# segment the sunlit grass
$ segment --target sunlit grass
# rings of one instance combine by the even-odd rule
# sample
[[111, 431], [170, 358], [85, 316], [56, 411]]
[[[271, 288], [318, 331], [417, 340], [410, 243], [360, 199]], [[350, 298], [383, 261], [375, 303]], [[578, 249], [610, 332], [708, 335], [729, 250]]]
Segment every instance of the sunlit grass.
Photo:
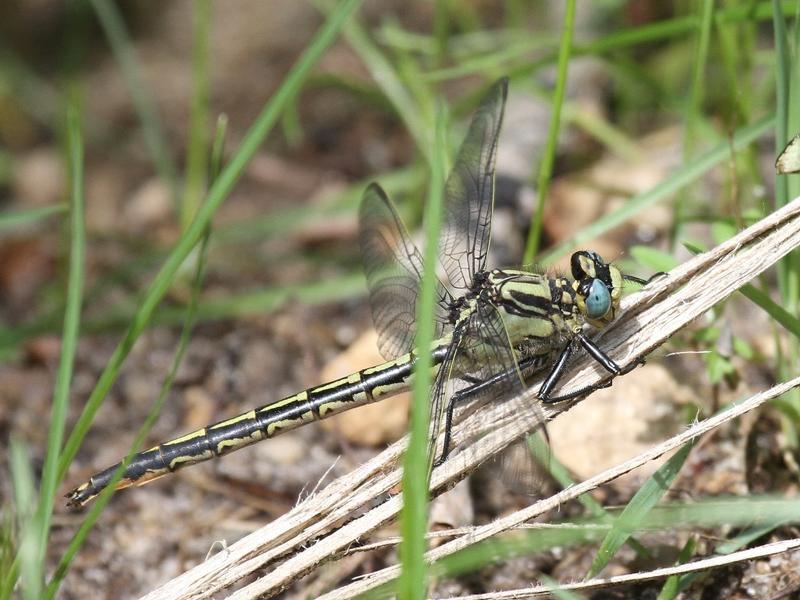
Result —
[[[92, 392], [59, 457], [61, 424], [56, 423], [50, 428], [54, 452], [47, 478], [48, 486], [41, 496], [49, 502], [42, 509], [46, 515], [36, 523], [30, 518], [23, 520], [23, 528], [39, 527], [37, 534], [22, 539], [41, 540], [46, 539], [53, 492], [63, 479], [98, 410], [132, 346], [145, 329], [157, 306], [171, 284], [184, 260], [201, 239], [206, 238], [211, 218], [222, 203], [276, 122], [283, 107], [296, 94], [308, 72], [336, 37], [341, 27], [358, 4], [356, 0], [348, 0], [336, 9], [307, 48], [274, 96], [266, 104], [261, 114], [228, 163], [220, 172], [191, 225], [185, 230], [141, 301], [122, 340], [117, 347]], [[62, 402], [66, 402], [65, 392], [69, 389], [70, 375], [71, 360], [76, 338], [82, 280], [83, 241], [81, 193], [73, 197], [73, 229], [72, 246], [74, 260], [67, 310], [67, 321], [62, 360], [63, 383], [59, 388]], [[136, 76], [137, 69], [121, 22], [111, 6], [98, 0], [95, 4], [115, 37], [119, 59], [128, 67], [132, 85], [145, 115], [153, 127], [158, 122], [153, 113], [148, 116], [148, 103], [140, 101], [148, 95]], [[10, 598], [20, 569], [29, 581], [24, 582], [26, 593], [39, 594], [44, 555], [23, 540], [16, 567], [5, 573], [0, 596]], [[48, 597], [54, 596], [73, 558], [107, 501], [109, 496], [97, 502], [60, 561], [56, 574], [45, 591]], [[26, 484], [24, 461], [17, 445], [15, 466], [19, 506], [33, 505], [32, 484]], [[150, 417], [137, 438], [137, 446], [141, 444], [155, 417], [171, 382], [188, 338], [189, 325], [179, 347], [171, 376], [167, 380], [160, 402], [156, 402]], [[74, 120], [70, 124], [70, 139], [77, 139], [70, 152], [71, 162], [77, 165], [73, 174], [73, 185], [79, 185], [82, 180], [80, 133]], [[163, 148], [158, 140], [157, 128], [151, 128], [151, 148], [160, 159], [164, 159]], [[64, 406], [55, 409], [62, 419], [65, 412]], [[172, 176], [168, 167], [162, 174], [169, 180]], [[200, 274], [195, 282], [199, 291]], [[169, 162], [161, 162], [163, 169]]]
[[[192, 115], [183, 174], [165, 137], [152, 90], [145, 86], [124, 18], [112, 2], [90, 0], [131, 95], [153, 170], [171, 190], [182, 233], [172, 249], [150, 248], [82, 295], [84, 253], [82, 135], [74, 106], [67, 129], [71, 190], [69, 201], [43, 208], [0, 213], [0, 235], [26, 231], [59, 218], [68, 228], [68, 284], [62, 307], [23, 324], [4, 323], [0, 329], [0, 353], [11, 354], [36, 335], [57, 334], [62, 345], [41, 484], [34, 481], [24, 443], [14, 443], [12, 454], [16, 506], [38, 505], [36, 512], [21, 511], [0, 525], [0, 598], [10, 597], [19, 577], [24, 596], [56, 595], [64, 574], [110, 496], [96, 502], [48, 585], [44, 580], [46, 546], [56, 492], [133, 344], [152, 325], [184, 325], [172, 370], [131, 451], [137, 451], [159, 409], [181, 357], [193, 323], [267, 313], [294, 301], [315, 305], [364, 296], [362, 275], [352, 271], [330, 279], [204, 298], [199, 295], [205, 258], [198, 246], [232, 244], [292, 234], [321, 219], [354, 211], [366, 180], [359, 181], [316, 213], [302, 206], [227, 225], [208, 239], [210, 223], [266, 137], [280, 124], [291, 146], [303, 137], [296, 104], [303, 90], [331, 87], [399, 122], [414, 143], [416, 156], [407, 167], [372, 175], [394, 195], [408, 196], [418, 204], [408, 214], [419, 217], [425, 185], [441, 186], [424, 165], [438, 175], [450, 149], [434, 133], [441, 116], [435, 113], [436, 100], [458, 79], [475, 92], [456, 96], [452, 139], [458, 139], [458, 123], [489, 83], [509, 73], [512, 91], [549, 68], [557, 67], [551, 106], [554, 117], [540, 164], [531, 164], [540, 200], [523, 264], [535, 255], [546, 266], [574, 248], [610, 231], [656, 203], [672, 203], [675, 247], [693, 247], [680, 234], [691, 226], [723, 223], [733, 231], [773, 205], [752, 190], [772, 187], [760, 174], [758, 142], [772, 132], [778, 151], [800, 127], [800, 118], [794, 110], [800, 85], [795, 2], [699, 3], [695, 11], [635, 27], [622, 26], [589, 41], [571, 36], [574, 2], [569, 2], [559, 30], [530, 36], [522, 3], [509, 3], [503, 25], [488, 27], [477, 10], [436, 2], [428, 31], [408, 31], [397, 20], [383, 19], [376, 24], [354, 11], [359, 2], [315, 2], [326, 21], [206, 193], [211, 69], [211, 2], [195, 4]], [[652, 188], [630, 199], [572, 236], [538, 252], [549, 181], [558, 169], [556, 146], [560, 117], [588, 132], [606, 150], [632, 161], [636, 158], [638, 130], [628, 131], [622, 122], [636, 122], [642, 95], [659, 103], [648, 107], [654, 122], [680, 122], [684, 127], [683, 164]], [[518, 540], [491, 542], [433, 567], [434, 574], [471, 574], [501, 556], [531, 553], [579, 543], [600, 544], [590, 576], [606, 566], [623, 543], [641, 543], [631, 537], [660, 517], [667, 527], [682, 527], [691, 521], [684, 504], [658, 504], [690, 448], [654, 479], [650, 479], [615, 519], [607, 516], [575, 533], [533, 533]], [[745, 286], [741, 293], [769, 315], [776, 353], [768, 366], [780, 380], [797, 373], [800, 293], [800, 254], [785, 259], [778, 270], [778, 302], [769, 279]], [[404, 588], [408, 597], [420, 596], [427, 500], [421, 483], [428, 476], [420, 457], [428, 430], [416, 419], [405, 491], [414, 501], [404, 513], [404, 566], [411, 577]], [[81, 332], [125, 331], [62, 449], [75, 346]], [[618, 113], [609, 118], [583, 113], [565, 94], [570, 61], [589, 56], [603, 62], [617, 85]], [[0, 57], [1, 80], [38, 114], [53, 114], [74, 99], [36, 77], [28, 66], [3, 53]], [[122, 279], [133, 282], [155, 265], [162, 265], [152, 281], [126, 302], [81, 320], [81, 304], [102, 296]], [[312, 70], [339, 35], [369, 74], [369, 80]], [[744, 498], [720, 507], [707, 506], [699, 522], [708, 527], [734, 523], [736, 516], [764, 507], [763, 499]], [[188, 256], [199, 256], [190, 306], [161, 306], [162, 299], [179, 278]], [[794, 393], [778, 402], [786, 437], [796, 450], [800, 438], [800, 394]], [[800, 193], [800, 176], [776, 177], [774, 205], [781, 206]], [[786, 520], [775, 520], [730, 543], [735, 549]], [[763, 48], [758, 32], [772, 21], [775, 48]], [[690, 580], [675, 577], [665, 584], [663, 597], [671, 597]], [[672, 257], [633, 256], [656, 271]], [[720, 174], [714, 198], [706, 197], [710, 173]], [[689, 561], [697, 548], [691, 542], [678, 550]], [[429, 342], [430, 327], [421, 326], [420, 343]], [[710, 347], [715, 338], [710, 333], [697, 339]], [[651, 72], [654, 64], [670, 66], [663, 72]], [[437, 235], [429, 229], [427, 249]], [[430, 195], [425, 209], [435, 210]], [[717, 381], [709, 365], [708, 381]]]

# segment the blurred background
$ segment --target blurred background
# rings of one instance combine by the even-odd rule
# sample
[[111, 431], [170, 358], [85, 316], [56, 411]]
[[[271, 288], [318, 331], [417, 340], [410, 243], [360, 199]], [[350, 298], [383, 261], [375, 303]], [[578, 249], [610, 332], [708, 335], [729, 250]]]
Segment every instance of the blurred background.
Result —
[[[577, 242], [645, 279], [719, 242], [796, 196], [796, 181], [773, 175], [777, 153], [800, 127], [789, 100], [795, 88], [796, 3], [741, 1], [615, 1], [578, 3], [566, 72], [556, 67], [569, 3], [526, 1], [363, 2], [281, 105], [275, 99], [302, 53], [315, 52], [315, 35], [342, 4], [280, 0], [73, 2], [38, 1], [0, 3], [0, 456], [13, 456], [12, 438], [28, 462], [35, 489], [44, 469], [62, 341], [70, 252], [75, 241], [70, 215], [74, 131], [82, 134], [85, 236], [84, 283], [80, 330], [70, 382], [65, 440], [93, 392], [104, 400], [76, 445], [58, 495], [127, 454], [170, 368], [193, 289], [197, 250], [167, 282], [166, 293], [103, 393], [94, 388], [157, 275], [206, 202], [213, 141], [225, 117], [223, 165], [233, 159], [263, 110], [278, 110], [268, 133], [214, 211], [194, 329], [183, 361], [145, 447], [382, 360], [375, 345], [357, 247], [357, 206], [367, 182], [379, 181], [396, 202], [410, 230], [418, 232], [427, 186], [438, 101], [446, 103], [452, 158], [481, 94], [503, 74], [512, 78], [499, 152], [491, 266], [536, 265], [562, 271]], [[142, 594], [203, 560], [215, 539], [232, 542], [288, 510], [332, 468], [329, 477], [346, 473], [407, 431], [408, 399], [401, 398], [307, 427], [113, 498], [87, 537], [65, 577], [58, 597], [127, 597]], [[649, 358], [649, 363], [552, 423], [552, 454], [577, 478], [587, 477], [672, 434], [690, 421], [796, 371], [797, 344], [767, 313], [742, 298], [734, 298]], [[674, 489], [687, 496], [796, 491], [789, 458], [796, 455], [798, 398], [792, 397], [695, 450]], [[592, 556], [589, 547], [515, 561], [448, 583], [449, 594], [522, 586], [540, 571], [560, 580], [581, 577]], [[515, 505], [514, 493], [483, 494], [466, 483], [455, 506], [434, 515], [446, 528], [484, 522]], [[0, 572], [11, 572], [23, 521], [13, 468], [5, 460], [0, 466], [1, 511]], [[390, 549], [334, 564], [290, 592], [312, 595], [396, 560]], [[56, 498], [44, 570], [51, 574], [83, 519]], [[760, 282], [769, 296], [797, 315], [796, 260]], [[596, 494], [604, 505], [626, 502], [652, 470], [635, 473]], [[663, 542], [671, 557], [684, 546], [689, 533]], [[748, 572], [724, 573], [733, 587], [746, 585]], [[633, 569], [633, 557], [622, 554], [614, 572]], [[554, 110], [554, 92], [561, 77], [566, 91]], [[533, 259], [530, 232], [541, 236]]]

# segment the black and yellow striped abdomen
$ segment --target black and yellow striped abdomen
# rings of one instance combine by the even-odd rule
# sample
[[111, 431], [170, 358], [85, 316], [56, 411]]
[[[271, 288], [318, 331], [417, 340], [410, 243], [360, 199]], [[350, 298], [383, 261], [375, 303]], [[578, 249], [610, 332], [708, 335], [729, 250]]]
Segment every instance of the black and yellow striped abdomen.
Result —
[[[412, 381], [416, 353], [408, 353], [394, 360], [353, 373], [345, 377], [301, 392], [163, 443], [134, 456], [117, 485], [116, 489], [142, 484], [187, 466], [211, 459], [303, 425], [311, 421], [323, 419], [339, 412], [377, 401], [409, 389]], [[95, 497], [109, 483], [120, 463], [92, 476], [92, 478], [68, 494], [69, 505], [82, 506]], [[434, 365], [438, 367], [446, 355], [450, 339], [444, 339], [435, 343], [432, 352]]]
[[[391, 361], [356, 372], [342, 378], [301, 392], [166, 442], [135, 455], [117, 484], [116, 489], [142, 484], [187, 466], [209, 460], [292, 429], [409, 389], [417, 356], [413, 351]], [[478, 286], [465, 295], [453, 317], [453, 331], [470, 331], [470, 327], [481, 327], [479, 305], [494, 305], [502, 322], [500, 343], [509, 343], [516, 361], [525, 360], [530, 370], [534, 371], [551, 362], [583, 324], [576, 308], [575, 291], [569, 280], [523, 271], [497, 269], [488, 273]], [[435, 369], [445, 360], [452, 344], [456, 344], [457, 351], [452, 353], [447, 376], [457, 378], [474, 373], [488, 372], [495, 376], [509, 364], [497, 364], [497, 349], [489, 345], [459, 344], [451, 334], [433, 343], [431, 350]], [[67, 495], [70, 505], [83, 506], [108, 485], [120, 463], [93, 476]]]

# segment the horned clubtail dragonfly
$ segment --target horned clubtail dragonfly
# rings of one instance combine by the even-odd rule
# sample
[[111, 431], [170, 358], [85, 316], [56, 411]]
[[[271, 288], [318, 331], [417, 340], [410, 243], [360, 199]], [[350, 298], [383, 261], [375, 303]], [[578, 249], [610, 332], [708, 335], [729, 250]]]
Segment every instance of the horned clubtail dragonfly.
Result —
[[[486, 270], [494, 197], [495, 161], [508, 84], [503, 78], [490, 89], [475, 114], [446, 183], [439, 253], [448, 284], [438, 281], [435, 330], [437, 339], [429, 350], [436, 373], [432, 384], [432, 440], [443, 431], [443, 445], [437, 464], [448, 458], [455, 408], [474, 398], [510, 396], [523, 389], [532, 374], [551, 368], [537, 393], [540, 402], [551, 403], [577, 398], [609, 384], [624, 370], [584, 333], [585, 324], [600, 330], [616, 316], [624, 280], [645, 284], [641, 279], [625, 275], [592, 251], [578, 251], [571, 256], [571, 279], [523, 270], [501, 269]], [[415, 348], [416, 308], [423, 267], [421, 258], [391, 201], [376, 183], [366, 189], [359, 210], [361, 254], [369, 288], [370, 303], [380, 351], [387, 361], [165, 442], [134, 456], [116, 489], [139, 485], [198, 462], [208, 460], [334, 414], [409, 390], [420, 350]], [[572, 354], [581, 347], [612, 375], [603, 383], [558, 396], [553, 392]], [[69, 505], [82, 507], [107, 486], [120, 463], [96, 474], [67, 494]]]

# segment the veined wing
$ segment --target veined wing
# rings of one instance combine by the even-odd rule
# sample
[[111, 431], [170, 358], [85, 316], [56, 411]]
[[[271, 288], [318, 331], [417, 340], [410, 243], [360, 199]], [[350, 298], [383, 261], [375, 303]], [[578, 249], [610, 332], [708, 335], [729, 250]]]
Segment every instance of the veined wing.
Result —
[[484, 398], [504, 401], [508, 409], [507, 414], [512, 414], [520, 434], [529, 433], [544, 424], [544, 415], [537, 401], [521, 401], [511, 400], [523, 392], [531, 375], [548, 363], [547, 355], [516, 357], [500, 312], [495, 305], [485, 303], [479, 303], [471, 320], [465, 335], [465, 348], [470, 352], [481, 357], [479, 379], [484, 381], [494, 379], [494, 383]]
[[518, 363], [500, 314], [495, 306], [485, 303], [478, 303], [470, 317], [456, 325], [450, 349], [437, 374], [432, 397], [431, 443], [433, 444], [442, 429], [449, 429], [451, 425], [447, 420], [449, 404], [454, 403], [456, 409], [488, 402], [501, 401], [505, 403], [505, 413], [513, 423], [520, 436], [531, 433], [545, 424], [544, 414], [535, 400], [524, 401], [518, 397], [525, 387], [525, 381], [548, 361], [545, 355], [533, 355], [525, 357]]
[[[359, 215], [361, 256], [369, 290], [373, 322], [378, 335], [378, 346], [381, 353], [388, 360], [410, 351], [413, 347], [416, 334], [416, 317], [418, 293], [423, 270], [421, 254], [410, 238], [393, 204], [379, 185], [372, 183], [366, 189], [360, 207]], [[438, 282], [435, 333], [439, 338], [443, 333], [447, 323], [447, 312], [451, 297], [442, 284]]]
[[444, 219], [440, 243], [440, 259], [452, 287], [463, 291], [470, 287], [475, 273], [484, 270], [490, 241], [492, 215], [494, 200], [495, 167], [499, 132], [501, 127], [509, 79], [503, 78], [493, 85], [476, 111], [446, 183], [444, 205]]

